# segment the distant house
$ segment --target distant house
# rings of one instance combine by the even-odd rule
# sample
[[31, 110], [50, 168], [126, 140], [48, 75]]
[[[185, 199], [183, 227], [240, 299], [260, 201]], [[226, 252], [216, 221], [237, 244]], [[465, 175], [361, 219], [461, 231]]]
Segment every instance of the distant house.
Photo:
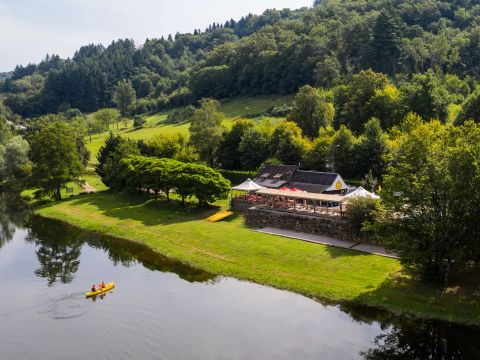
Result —
[[298, 170], [298, 167], [293, 165], [264, 165], [259, 171], [254, 181], [258, 184], [264, 187], [278, 189], [283, 187], [294, 188], [313, 193], [342, 194], [346, 194], [349, 188], [339, 173], [334, 173]]

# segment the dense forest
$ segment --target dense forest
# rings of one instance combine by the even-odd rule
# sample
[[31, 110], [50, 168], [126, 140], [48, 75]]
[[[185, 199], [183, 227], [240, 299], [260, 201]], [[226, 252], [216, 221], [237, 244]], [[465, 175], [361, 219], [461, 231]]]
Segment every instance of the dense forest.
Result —
[[[296, 92], [304, 84], [326, 88], [336, 88], [348, 82], [352, 76], [362, 70], [370, 69], [386, 75], [394, 88], [389, 87], [387, 96], [394, 96], [397, 88], [410, 109], [427, 118], [434, 117], [446, 118], [448, 104], [462, 104], [473, 90], [480, 76], [480, 4], [473, 0], [444, 1], [440, 0], [380, 0], [364, 1], [316, 0], [312, 7], [295, 10], [267, 10], [261, 15], [248, 15], [237, 21], [232, 19], [222, 24], [213, 24], [204, 30], [197, 29], [189, 33], [148, 40], [139, 48], [129, 39], [114, 41], [107, 47], [92, 44], [82, 47], [69, 60], [50, 54], [40, 63], [16, 67], [8, 79], [0, 81], [3, 102], [15, 113], [26, 118], [76, 108], [88, 112], [112, 105], [112, 98], [115, 86], [121, 79], [131, 79], [137, 99], [131, 112], [140, 113], [190, 104], [204, 97], [223, 98], [243, 94], [283, 94]], [[418, 96], [431, 91], [429, 103], [419, 103]], [[337, 113], [337, 120], [342, 121], [351, 114], [341, 109]], [[338, 98], [345, 94], [339, 89]]]

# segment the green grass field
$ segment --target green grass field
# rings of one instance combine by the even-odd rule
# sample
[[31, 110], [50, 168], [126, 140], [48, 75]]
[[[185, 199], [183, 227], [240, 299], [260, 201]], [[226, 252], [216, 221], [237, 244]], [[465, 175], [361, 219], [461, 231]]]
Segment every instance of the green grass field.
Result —
[[421, 283], [404, 274], [401, 264], [396, 260], [349, 250], [335, 248], [254, 232], [245, 226], [242, 215], [236, 214], [227, 220], [217, 223], [209, 223], [205, 219], [220, 208], [227, 206], [227, 201], [219, 202], [215, 208], [204, 210], [193, 208], [182, 208], [176, 203], [168, 204], [141, 196], [116, 195], [109, 192], [103, 192], [81, 197], [75, 197], [37, 209], [38, 214], [64, 221], [82, 228], [146, 244], [162, 254], [216, 274], [221, 274], [294, 291], [308, 296], [340, 302], [347, 301], [385, 308], [397, 313], [408, 313], [427, 318], [437, 318], [459, 322], [480, 324], [480, 294], [455, 287], [443, 291], [434, 286]]
[[[265, 111], [272, 106], [287, 104], [293, 100], [293, 96], [271, 96], [241, 97], [228, 100], [222, 103], [221, 110], [225, 113], [226, 118], [223, 124], [225, 127], [230, 128], [235, 120], [261, 113]], [[142, 128], [136, 129], [133, 126], [133, 121], [129, 121], [126, 127], [123, 123], [119, 123], [119, 129], [114, 125], [110, 126], [110, 131], [124, 137], [136, 140], [142, 139], [147, 140], [161, 133], [180, 133], [188, 137], [189, 123], [175, 124], [166, 123], [168, 112], [164, 112], [153, 115], [145, 116], [146, 123]], [[91, 143], [89, 136], [85, 139], [87, 147], [91, 154], [90, 163], [96, 163], [96, 155], [103, 144], [109, 132], [104, 133], [92, 136]], [[90, 114], [87, 116], [94, 116], [94, 114]]]

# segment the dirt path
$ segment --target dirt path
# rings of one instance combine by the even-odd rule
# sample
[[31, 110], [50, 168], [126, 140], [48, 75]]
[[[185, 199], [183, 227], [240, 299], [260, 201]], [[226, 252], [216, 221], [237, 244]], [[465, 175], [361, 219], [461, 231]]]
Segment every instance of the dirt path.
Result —
[[92, 186], [86, 182], [85, 183], [82, 187], [85, 192], [90, 193], [97, 192], [97, 189]]

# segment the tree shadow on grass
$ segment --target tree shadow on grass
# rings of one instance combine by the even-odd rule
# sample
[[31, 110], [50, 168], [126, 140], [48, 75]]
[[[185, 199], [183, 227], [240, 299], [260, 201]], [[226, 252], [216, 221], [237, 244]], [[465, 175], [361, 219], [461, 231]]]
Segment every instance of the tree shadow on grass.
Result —
[[454, 284], [446, 288], [437, 284], [424, 281], [402, 272], [398, 272], [393, 276], [386, 280], [379, 286], [358, 296], [354, 301], [360, 303], [366, 303], [381, 307], [386, 307], [397, 311], [397, 312], [414, 314], [419, 317], [430, 318], [441, 318], [447, 320], [453, 320], [465, 322], [473, 322], [480, 323], [480, 294], [473, 289], [478, 289], [478, 279], [475, 286], [464, 287]]
[[168, 202], [164, 199], [156, 199], [142, 195], [137, 195], [117, 194], [107, 191], [83, 196], [73, 199], [68, 199], [72, 204], [80, 206], [85, 205], [94, 206], [105, 216], [122, 220], [136, 220], [147, 226], [164, 225], [186, 222], [204, 220], [219, 211], [220, 207], [216, 206], [212, 206], [208, 208], [199, 208], [190, 203], [183, 207], [180, 201], [176, 200], [172, 200]]
[[328, 253], [329, 254], [331, 258], [350, 257], [372, 256], [374, 255], [368, 253], [352, 249], [347, 248], [343, 248], [329, 245], [322, 245], [326, 247], [327, 254]]

